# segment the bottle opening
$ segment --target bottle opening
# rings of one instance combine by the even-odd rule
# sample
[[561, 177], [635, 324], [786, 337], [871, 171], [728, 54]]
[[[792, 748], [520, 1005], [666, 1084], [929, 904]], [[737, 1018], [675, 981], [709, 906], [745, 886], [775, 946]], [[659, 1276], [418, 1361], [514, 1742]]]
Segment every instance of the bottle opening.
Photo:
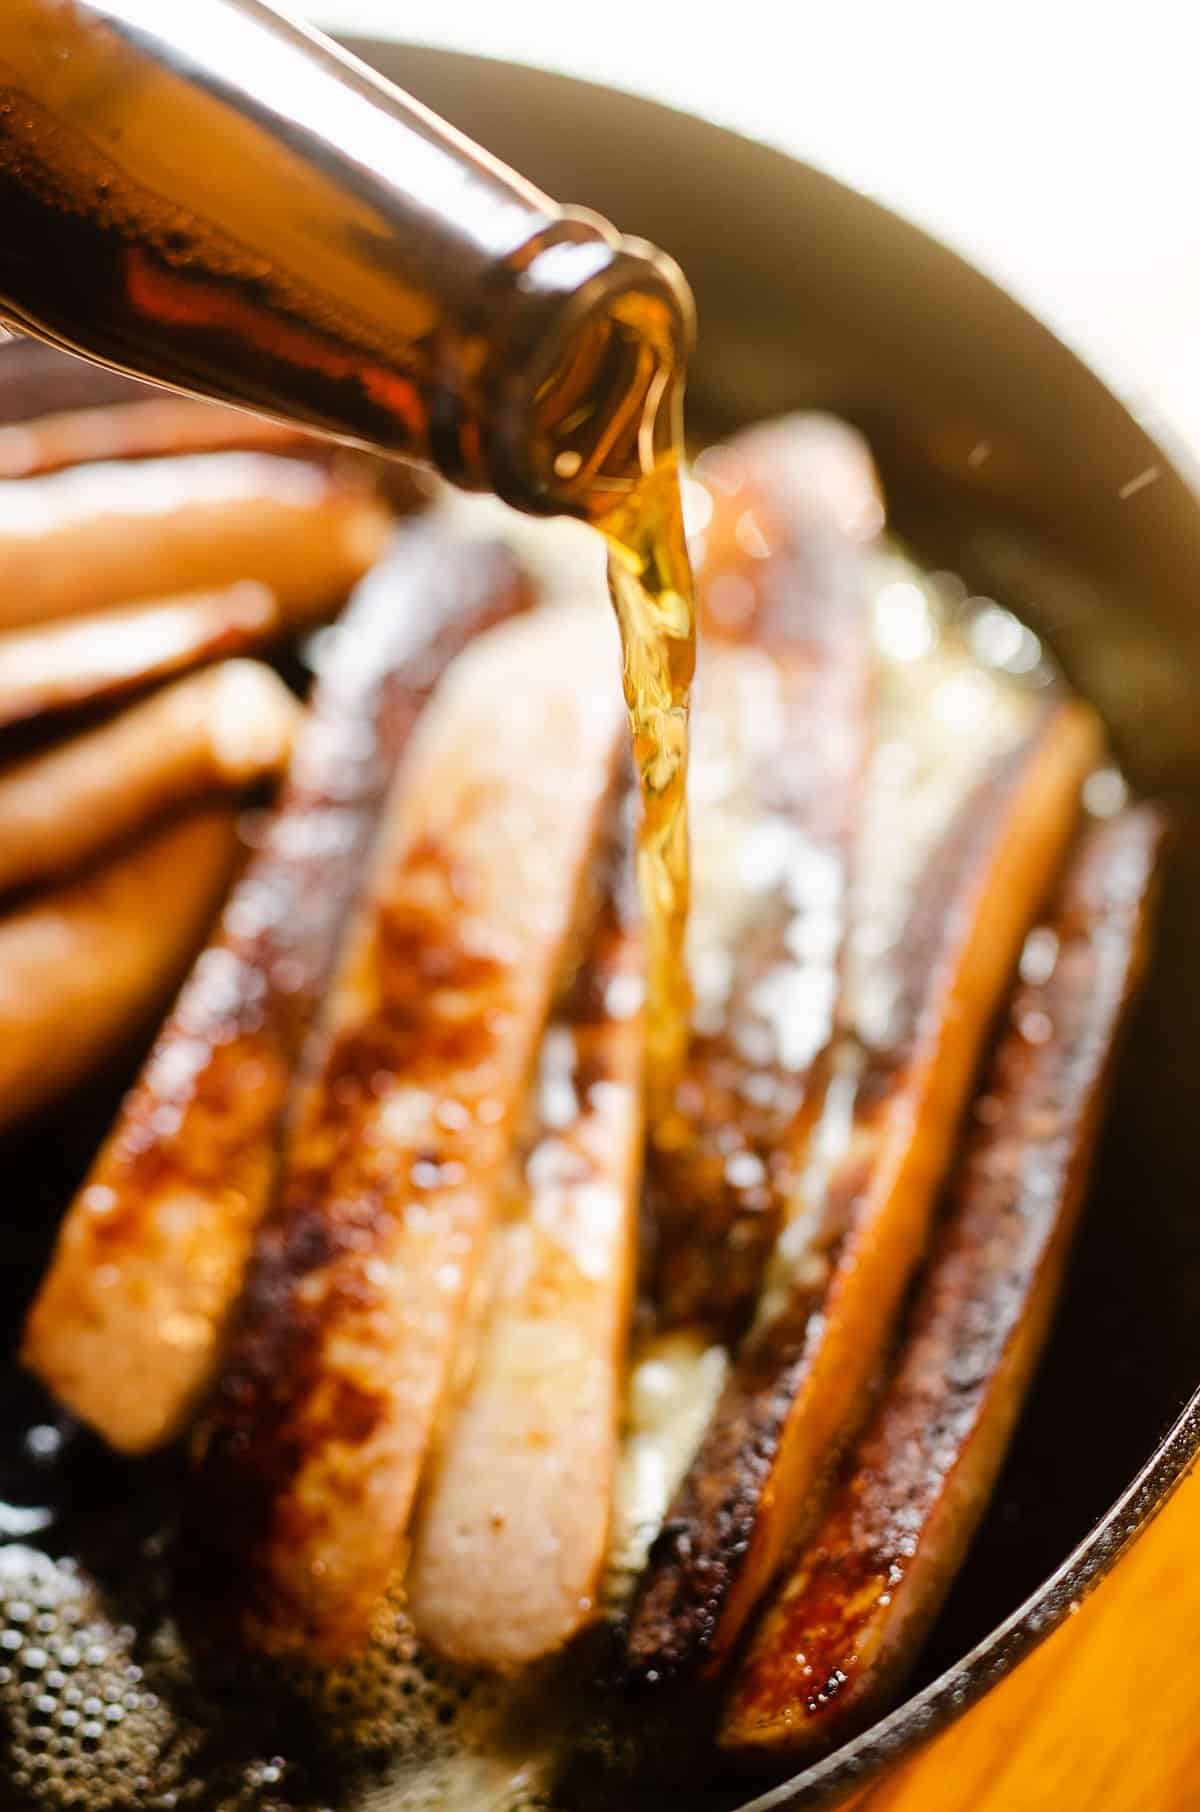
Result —
[[582, 242], [550, 245], [533, 258], [520, 278], [519, 351], [510, 339], [501, 376], [503, 399], [493, 413], [499, 436], [491, 451], [492, 480], [510, 503], [537, 513], [568, 513], [602, 526], [672, 450], [685, 364], [693, 333], [693, 304], [685, 281], [671, 260], [651, 247], [617, 237], [608, 224], [572, 214], [568, 225], [588, 235]]

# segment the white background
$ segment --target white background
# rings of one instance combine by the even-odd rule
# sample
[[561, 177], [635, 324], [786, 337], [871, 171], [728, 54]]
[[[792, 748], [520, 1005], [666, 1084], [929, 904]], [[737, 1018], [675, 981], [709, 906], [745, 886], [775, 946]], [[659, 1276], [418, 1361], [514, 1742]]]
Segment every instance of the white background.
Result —
[[1191, 0], [809, 0], [586, 0], [440, 0], [437, 6], [390, 0], [292, 0], [291, 8], [326, 26], [446, 44], [562, 69], [666, 99], [809, 158], [923, 222], [1008, 285], [1081, 350], [1139, 407], [1159, 410], [1200, 445], [1200, 11]]

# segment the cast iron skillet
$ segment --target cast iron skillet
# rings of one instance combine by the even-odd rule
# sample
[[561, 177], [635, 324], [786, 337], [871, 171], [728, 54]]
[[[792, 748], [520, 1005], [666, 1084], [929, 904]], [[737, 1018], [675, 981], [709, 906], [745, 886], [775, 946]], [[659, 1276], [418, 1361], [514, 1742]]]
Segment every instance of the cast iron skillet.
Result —
[[[705, 438], [788, 408], [821, 406], [845, 415], [865, 430], [881, 467], [894, 525], [934, 565], [959, 571], [973, 590], [1011, 605], [1052, 645], [1075, 684], [1102, 708], [1125, 768], [1137, 788], [1178, 798], [1183, 815], [1153, 975], [1128, 1049], [1057, 1329], [988, 1518], [928, 1648], [915, 1695], [861, 1738], [753, 1803], [790, 1812], [830, 1802], [963, 1709], [1021, 1657], [1115, 1561], [1195, 1457], [1200, 1441], [1200, 1129], [1192, 1061], [1200, 1043], [1200, 839], [1187, 814], [1200, 793], [1200, 505], [1169, 457], [1065, 347], [990, 282], [918, 230], [821, 173], [690, 116], [565, 77], [447, 52], [370, 41], [351, 48], [562, 199], [588, 204], [675, 254], [696, 290], [701, 334], [690, 394], [690, 427]], [[1158, 475], [1122, 501], [1121, 488], [1153, 467]]]
[[[988, 1517], [927, 1650], [913, 1694], [892, 1714], [827, 1759], [751, 1802], [754, 1812], [794, 1812], [832, 1803], [960, 1712], [1011, 1668], [1115, 1562], [1195, 1458], [1200, 1444], [1200, 1143], [1191, 1065], [1200, 1040], [1200, 841], [1189, 815], [1200, 790], [1200, 714], [1192, 695], [1200, 664], [1200, 505], [1168, 455], [1061, 343], [988, 281], [917, 230], [817, 171], [683, 114], [563, 77], [452, 53], [373, 42], [352, 48], [562, 199], [588, 204], [671, 250], [697, 292], [702, 336], [691, 389], [691, 430], [711, 438], [747, 420], [800, 407], [829, 407], [865, 429], [883, 472], [893, 524], [931, 565], [960, 572], [973, 591], [1012, 605], [1052, 646], [1075, 683], [1100, 706], [1134, 785], [1178, 801], [1181, 825], [1153, 972], [1125, 1060], [1057, 1328]], [[23, 1197], [27, 1231], [13, 1233], [0, 1277], [0, 1309], [13, 1329], [44, 1255], [54, 1217], [113, 1109], [120, 1075], [0, 1152], [9, 1186]], [[37, 348], [0, 358], [0, 420], [119, 394], [129, 385]], [[20, 1387], [0, 1387], [0, 1420], [25, 1413]], [[1156, 475], [1123, 500], [1122, 488], [1152, 469]]]

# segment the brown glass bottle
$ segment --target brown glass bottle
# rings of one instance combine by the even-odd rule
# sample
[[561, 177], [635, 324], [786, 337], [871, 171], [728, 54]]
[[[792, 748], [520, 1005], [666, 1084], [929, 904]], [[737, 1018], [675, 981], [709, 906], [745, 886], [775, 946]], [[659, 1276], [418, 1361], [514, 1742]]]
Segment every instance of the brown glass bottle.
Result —
[[691, 326], [687, 288], [669, 259], [589, 214], [561, 207], [356, 61], [254, 0], [6, 0], [0, 11], [0, 317], [113, 366], [430, 462], [460, 486], [494, 490], [525, 510], [601, 515], [630, 466], [655, 368], [683, 358]]
[[464, 488], [492, 490], [526, 512], [577, 514], [605, 532], [644, 807], [638, 863], [648, 930], [648, 1055], [652, 1097], [663, 1102], [686, 1040], [688, 993], [682, 946], [688, 891], [686, 818], [687, 714], [694, 655], [691, 579], [683, 533], [678, 469], [683, 368], [692, 333], [691, 294], [672, 260], [593, 215], [559, 205], [358, 62], [256, 0], [0, 0], [0, 318], [120, 369], [303, 423], [335, 437], [427, 461]]

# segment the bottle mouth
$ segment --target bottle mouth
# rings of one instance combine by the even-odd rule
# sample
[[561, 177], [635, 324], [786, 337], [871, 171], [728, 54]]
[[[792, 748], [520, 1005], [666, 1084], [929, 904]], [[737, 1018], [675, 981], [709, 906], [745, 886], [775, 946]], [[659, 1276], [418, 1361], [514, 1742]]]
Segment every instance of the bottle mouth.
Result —
[[613, 514], [671, 449], [686, 364], [694, 339], [694, 303], [683, 273], [667, 255], [643, 241], [621, 237], [600, 217], [574, 210], [562, 217], [515, 274], [513, 301], [489, 399], [489, 464], [493, 485], [505, 500], [530, 513], [573, 515], [598, 524]]

